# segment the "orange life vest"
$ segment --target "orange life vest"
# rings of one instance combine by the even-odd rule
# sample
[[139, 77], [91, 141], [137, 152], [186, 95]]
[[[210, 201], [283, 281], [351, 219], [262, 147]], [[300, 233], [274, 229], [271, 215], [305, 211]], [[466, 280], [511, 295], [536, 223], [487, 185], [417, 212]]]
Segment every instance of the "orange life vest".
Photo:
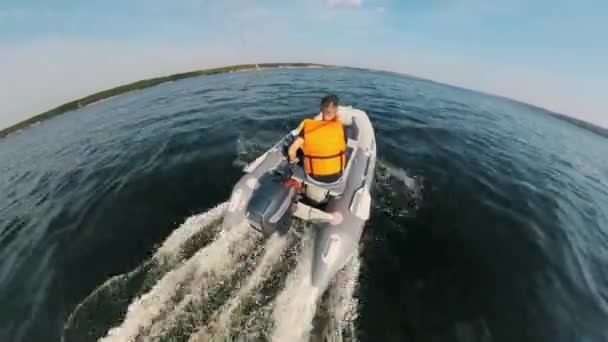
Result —
[[308, 174], [314, 176], [322, 176], [338, 174], [344, 169], [346, 143], [345, 145], [344, 129], [342, 123], [338, 120], [324, 121], [308, 119], [303, 122], [304, 143], [302, 148], [305, 159], [305, 169]]

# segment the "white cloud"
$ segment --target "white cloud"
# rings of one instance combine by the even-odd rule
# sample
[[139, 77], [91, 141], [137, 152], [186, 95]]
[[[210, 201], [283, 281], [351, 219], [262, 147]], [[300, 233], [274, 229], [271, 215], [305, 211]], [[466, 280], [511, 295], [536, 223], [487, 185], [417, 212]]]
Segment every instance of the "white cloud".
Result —
[[339, 6], [348, 7], [357, 7], [361, 6], [362, 2], [362, 0], [328, 0], [328, 5], [333, 8], [334, 7], [341, 7]]
[[385, 12], [385, 8], [383, 7], [377, 7], [376, 10], [376, 12], [381, 14]]

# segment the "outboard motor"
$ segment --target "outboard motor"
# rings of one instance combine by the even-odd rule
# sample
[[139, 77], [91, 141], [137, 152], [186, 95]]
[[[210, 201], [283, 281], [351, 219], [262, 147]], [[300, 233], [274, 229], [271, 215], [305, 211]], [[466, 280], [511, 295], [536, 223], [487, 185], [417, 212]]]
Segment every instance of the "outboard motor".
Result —
[[252, 195], [247, 208], [246, 216], [251, 226], [268, 237], [276, 231], [281, 234], [285, 234], [288, 230], [292, 221], [292, 205], [296, 202], [297, 189], [285, 181], [290, 179], [283, 174], [275, 172], [270, 172], [263, 175], [259, 181], [259, 186]]

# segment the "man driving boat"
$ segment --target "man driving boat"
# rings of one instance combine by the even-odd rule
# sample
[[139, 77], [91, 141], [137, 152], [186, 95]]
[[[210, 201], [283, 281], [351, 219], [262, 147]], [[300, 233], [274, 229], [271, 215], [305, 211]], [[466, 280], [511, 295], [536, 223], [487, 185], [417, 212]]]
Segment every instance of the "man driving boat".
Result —
[[[346, 164], [346, 138], [344, 122], [346, 118], [342, 118], [339, 112], [339, 98], [335, 95], [329, 95], [321, 98], [321, 113], [312, 119], [305, 119], [293, 133], [297, 137], [287, 150], [290, 163], [298, 163], [297, 153], [300, 148], [304, 156], [303, 165], [308, 176], [317, 182], [326, 184], [338, 181], [342, 175]], [[320, 203], [326, 199], [327, 191], [311, 184], [306, 185], [306, 196], [313, 201]]]

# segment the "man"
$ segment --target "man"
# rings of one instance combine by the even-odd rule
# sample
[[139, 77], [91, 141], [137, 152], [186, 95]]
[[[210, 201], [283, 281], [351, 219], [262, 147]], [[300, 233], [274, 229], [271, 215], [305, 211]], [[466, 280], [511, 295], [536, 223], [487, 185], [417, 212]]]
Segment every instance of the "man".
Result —
[[301, 148], [304, 156], [304, 165], [306, 173], [315, 180], [325, 183], [331, 183], [336, 181], [341, 177], [346, 162], [345, 158], [346, 142], [343, 123], [338, 113], [339, 101], [338, 97], [334, 95], [327, 95], [321, 101], [321, 113], [313, 119], [305, 119], [296, 130], [297, 137], [288, 149], [289, 162], [298, 163], [297, 152]]

